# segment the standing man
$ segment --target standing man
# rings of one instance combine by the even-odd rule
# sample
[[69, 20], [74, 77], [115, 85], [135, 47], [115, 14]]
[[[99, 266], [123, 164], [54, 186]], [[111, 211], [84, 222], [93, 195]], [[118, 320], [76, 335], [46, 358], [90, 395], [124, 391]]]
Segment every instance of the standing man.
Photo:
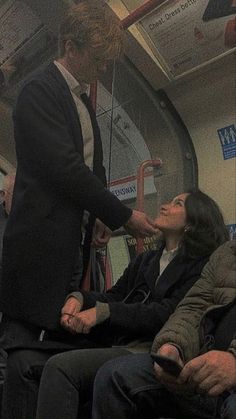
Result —
[[4, 176], [2, 188], [0, 191], [0, 283], [1, 285], [2, 275], [2, 253], [3, 237], [6, 225], [7, 219], [9, 215], [11, 209], [13, 192], [15, 179], [15, 173], [13, 172]]
[[[2, 281], [2, 246], [3, 236], [6, 225], [7, 219], [9, 215], [11, 208], [13, 191], [14, 187], [15, 177], [15, 173], [14, 172], [7, 174], [4, 178], [2, 188], [0, 191], [0, 286]], [[1, 404], [2, 390], [2, 386], [5, 378], [5, 374], [7, 354], [4, 350], [0, 344], [0, 406]], [[2, 313], [0, 313], [0, 318], [2, 317]]]
[[72, 281], [73, 273], [81, 258], [77, 255], [81, 244], [81, 231], [85, 210], [90, 213], [90, 218], [99, 218], [98, 241], [103, 241], [106, 234], [106, 224], [112, 231], [123, 225], [131, 234], [150, 235], [157, 231], [153, 223], [142, 213], [132, 210], [125, 206], [111, 193], [105, 187], [106, 180], [102, 160], [102, 148], [99, 130], [91, 104], [85, 92], [86, 85], [97, 79], [100, 73], [105, 71], [108, 61], [113, 60], [119, 55], [121, 48], [121, 31], [118, 24], [107, 15], [102, 7], [96, 7], [89, 0], [79, 4], [69, 11], [62, 22], [59, 33], [59, 58], [47, 67], [44, 71], [30, 79], [24, 86], [19, 95], [14, 113], [15, 143], [18, 163], [13, 204], [4, 239], [3, 254], [3, 279], [0, 308], [13, 338], [12, 345], [38, 339], [42, 329], [53, 331], [59, 329], [60, 312], [67, 294], [73, 290]]

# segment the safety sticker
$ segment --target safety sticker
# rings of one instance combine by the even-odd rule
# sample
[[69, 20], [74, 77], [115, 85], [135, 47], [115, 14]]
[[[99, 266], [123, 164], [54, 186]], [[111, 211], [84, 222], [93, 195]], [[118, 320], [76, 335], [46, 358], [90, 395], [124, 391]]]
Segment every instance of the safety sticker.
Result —
[[217, 130], [220, 140], [222, 148], [224, 159], [224, 160], [234, 158], [236, 157], [236, 126], [233, 124]]

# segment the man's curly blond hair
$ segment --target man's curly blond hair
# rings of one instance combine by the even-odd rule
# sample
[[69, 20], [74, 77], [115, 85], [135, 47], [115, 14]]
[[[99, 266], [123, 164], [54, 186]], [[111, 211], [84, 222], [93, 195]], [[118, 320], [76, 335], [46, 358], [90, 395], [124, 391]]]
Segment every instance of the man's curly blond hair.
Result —
[[99, 6], [88, 0], [82, 2], [75, 6], [69, 9], [60, 26], [58, 44], [59, 56], [63, 57], [65, 50], [65, 44], [67, 40], [72, 40], [76, 45], [79, 50], [90, 48], [96, 57], [102, 60], [112, 60], [119, 57], [121, 55], [123, 48], [123, 32], [118, 21], [111, 15], [105, 7], [101, 5]]

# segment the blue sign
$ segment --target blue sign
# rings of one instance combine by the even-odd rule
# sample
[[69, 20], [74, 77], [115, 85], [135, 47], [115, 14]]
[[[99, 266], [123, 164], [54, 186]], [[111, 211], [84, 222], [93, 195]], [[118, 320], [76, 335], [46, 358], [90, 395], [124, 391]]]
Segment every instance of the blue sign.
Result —
[[224, 159], [224, 160], [236, 157], [236, 127], [233, 123], [233, 125], [228, 126], [217, 130], [220, 140], [222, 148]]
[[230, 240], [236, 240], [236, 224], [231, 224], [227, 225], [227, 227], [229, 231], [230, 236]]

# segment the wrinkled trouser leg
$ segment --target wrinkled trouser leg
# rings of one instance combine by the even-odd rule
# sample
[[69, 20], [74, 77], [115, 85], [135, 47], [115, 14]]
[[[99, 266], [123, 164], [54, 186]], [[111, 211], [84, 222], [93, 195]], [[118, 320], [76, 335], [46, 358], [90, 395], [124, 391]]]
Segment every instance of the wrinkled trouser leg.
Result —
[[6, 377], [3, 388], [2, 415], [2, 419], [35, 419], [38, 390], [40, 378], [43, 368], [47, 360], [51, 355], [50, 353], [30, 350], [15, 350], [9, 353], [7, 364], [7, 368]]
[[[0, 410], [1, 412], [2, 400], [3, 384], [4, 384], [6, 372], [7, 357], [7, 353], [2, 349], [0, 349]], [[1, 413], [0, 416], [1, 418]]]
[[199, 395], [184, 398], [170, 393], [159, 383], [155, 376], [152, 361], [149, 354], [139, 354], [133, 355], [123, 356], [108, 362], [100, 368], [95, 378], [94, 387], [92, 419], [140, 419], [146, 417], [149, 419], [156, 419], [161, 416], [168, 417], [177, 417], [183, 419], [211, 419], [214, 417], [215, 405], [215, 400], [205, 400], [205, 398]]
[[[156, 380], [153, 370], [153, 364], [149, 354], [132, 355], [123, 356], [107, 363], [99, 369], [94, 384], [94, 390], [92, 416], [93, 419], [129, 419], [146, 417], [151, 418], [157, 418], [157, 409], [160, 414], [164, 413], [171, 414], [176, 412], [176, 406], [172, 404], [171, 398], [161, 384]], [[165, 397], [168, 396], [168, 401]]]
[[116, 347], [117, 348], [85, 349], [75, 350], [55, 355], [48, 360], [43, 371], [40, 384], [36, 419], [74, 419], [88, 417], [82, 411], [86, 403], [92, 402], [93, 383], [96, 373], [100, 366], [108, 360], [130, 352], [126, 350]]

